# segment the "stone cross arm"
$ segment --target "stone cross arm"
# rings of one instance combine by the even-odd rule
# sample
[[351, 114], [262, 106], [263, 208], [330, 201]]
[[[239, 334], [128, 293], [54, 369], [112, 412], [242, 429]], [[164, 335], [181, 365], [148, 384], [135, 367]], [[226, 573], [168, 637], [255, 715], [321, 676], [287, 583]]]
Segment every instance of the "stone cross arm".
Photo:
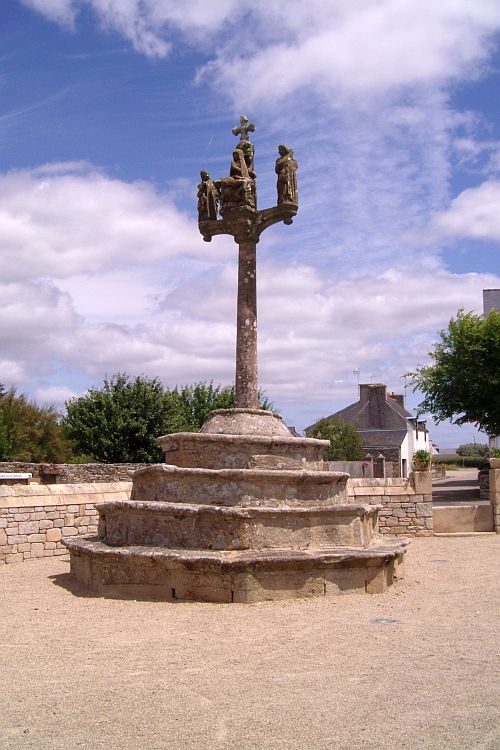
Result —
[[232, 128], [232, 132], [235, 136], [240, 135], [240, 141], [248, 141], [248, 132], [255, 132], [255, 124], [249, 122], [247, 117], [243, 114], [240, 118], [240, 125]]

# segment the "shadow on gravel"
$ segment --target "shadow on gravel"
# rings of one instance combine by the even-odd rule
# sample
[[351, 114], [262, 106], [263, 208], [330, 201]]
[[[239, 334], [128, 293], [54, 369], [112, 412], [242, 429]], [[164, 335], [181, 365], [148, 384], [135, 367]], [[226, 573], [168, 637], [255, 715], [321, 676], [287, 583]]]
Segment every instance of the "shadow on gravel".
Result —
[[85, 589], [80, 582], [78, 582], [69, 572], [58, 574], [50, 575], [49, 578], [55, 585], [68, 591], [76, 596], [90, 598], [95, 598], [95, 594]]

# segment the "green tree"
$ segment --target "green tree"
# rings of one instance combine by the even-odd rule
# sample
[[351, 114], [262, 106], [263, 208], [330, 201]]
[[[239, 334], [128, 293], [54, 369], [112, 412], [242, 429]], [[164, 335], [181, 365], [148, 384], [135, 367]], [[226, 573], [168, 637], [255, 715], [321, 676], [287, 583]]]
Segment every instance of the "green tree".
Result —
[[38, 406], [35, 402], [30, 402], [24, 394], [17, 395], [16, 389], [12, 387], [7, 391], [0, 386], [0, 451], [4, 459], [33, 462], [65, 462], [72, 454], [71, 445], [63, 433], [58, 412], [52, 405], [44, 406]]
[[485, 317], [459, 310], [456, 319], [450, 319], [449, 328], [440, 332], [440, 340], [429, 354], [434, 364], [418, 368], [416, 372], [411, 373], [413, 386], [424, 394], [424, 399], [419, 405], [419, 413], [430, 413], [436, 421], [450, 420], [457, 424], [474, 423], [483, 431], [490, 435], [500, 435], [500, 311], [492, 311]]
[[8, 438], [7, 431], [7, 427], [4, 416], [2, 411], [0, 411], [0, 460], [6, 460], [9, 454], [10, 450], [10, 444]]
[[[212, 409], [234, 407], [234, 389], [229, 386], [222, 386], [204, 382], [165, 389], [157, 378], [139, 376], [134, 378], [124, 373], [118, 373], [104, 380], [103, 388], [92, 388], [83, 396], [69, 400], [66, 404], [67, 413], [62, 421], [66, 434], [73, 442], [78, 453], [92, 456], [94, 460], [106, 463], [133, 462], [160, 462], [164, 457], [156, 441], [157, 437], [168, 433], [196, 431], [200, 429]], [[261, 403], [264, 409], [270, 405], [266, 398], [262, 397]]]
[[214, 386], [213, 383], [199, 382], [193, 385], [186, 385], [179, 388], [175, 387], [169, 394], [170, 400], [176, 405], [177, 413], [182, 416], [182, 423], [177, 430], [169, 429], [169, 431], [198, 431], [206, 420], [210, 411], [215, 409], [234, 408], [234, 388], [230, 386]]
[[330, 440], [330, 445], [325, 454], [325, 460], [352, 461], [363, 460], [363, 452], [358, 431], [352, 425], [345, 423], [338, 419], [329, 420], [328, 418], [323, 418], [318, 421], [308, 433], [308, 437]]
[[165, 424], [176, 415], [170, 414], [172, 404], [168, 404], [165, 392], [159, 379], [140, 376], [133, 378], [124, 373], [118, 373], [109, 378], [105, 378], [102, 389], [90, 388], [85, 395], [66, 402], [66, 414], [63, 418], [62, 425], [68, 437], [73, 441], [76, 451], [92, 456], [94, 460], [105, 463], [132, 462], [157, 462], [162, 460], [162, 453], [155, 438], [164, 433]]
[[489, 448], [488, 444], [479, 444], [474, 442], [460, 445], [457, 449], [457, 454], [460, 456], [478, 456], [485, 457], [489, 455]]
[[[227, 409], [235, 407], [234, 386], [214, 386], [212, 381], [208, 383], [202, 381], [194, 384], [174, 388], [169, 394], [169, 399], [172, 403], [172, 413], [182, 420], [180, 425], [169, 424], [169, 432], [180, 431], [196, 431], [200, 429], [207, 419], [210, 411], [218, 409]], [[263, 393], [259, 390], [259, 408], [272, 411], [274, 407]]]

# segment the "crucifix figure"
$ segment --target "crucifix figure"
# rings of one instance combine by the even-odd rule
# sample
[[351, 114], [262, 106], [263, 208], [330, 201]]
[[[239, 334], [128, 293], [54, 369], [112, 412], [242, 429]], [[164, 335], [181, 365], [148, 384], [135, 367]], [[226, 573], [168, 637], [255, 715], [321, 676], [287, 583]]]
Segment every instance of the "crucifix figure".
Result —
[[[220, 196], [220, 219], [199, 210], [199, 229], [205, 241], [211, 241], [212, 237], [219, 234], [231, 234], [239, 247], [236, 352], [235, 407], [254, 410], [259, 408], [258, 390], [257, 340], [256, 249], [261, 233], [270, 226], [279, 222], [291, 224], [298, 210], [296, 184], [294, 190], [288, 190], [285, 197], [280, 182], [278, 186], [278, 205], [272, 208], [257, 210], [254, 162], [254, 145], [249, 141], [248, 132], [255, 132], [255, 126], [243, 114], [240, 119], [240, 125], [232, 129], [233, 134], [241, 137], [234, 153], [229, 176], [215, 180], [215, 185]], [[287, 148], [287, 154], [282, 153], [284, 147], [280, 146], [279, 159], [286, 157], [293, 158], [293, 151]], [[294, 178], [298, 162], [293, 160]]]

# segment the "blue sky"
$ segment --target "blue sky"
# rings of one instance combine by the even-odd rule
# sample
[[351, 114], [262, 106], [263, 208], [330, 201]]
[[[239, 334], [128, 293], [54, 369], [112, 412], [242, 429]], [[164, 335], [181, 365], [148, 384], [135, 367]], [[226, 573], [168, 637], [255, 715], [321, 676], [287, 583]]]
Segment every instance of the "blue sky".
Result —
[[[255, 142], [259, 206], [275, 204], [274, 162], [280, 142], [293, 147], [299, 163], [300, 210], [292, 227], [274, 226], [261, 237], [258, 254], [260, 384], [288, 422], [299, 428], [356, 400], [357, 381], [386, 383], [390, 391], [403, 392], [405, 373], [426, 362], [438, 332], [460, 308], [482, 312], [482, 289], [500, 287], [500, 5], [497, 0], [362, 0], [357, 4], [333, 0], [257, 0], [249, 5], [231, 0], [209, 3], [198, 0], [3, 0], [0, 14], [0, 242], [4, 267], [0, 279], [0, 382], [58, 406], [116, 371], [158, 376], [168, 385], [200, 381], [233, 382], [237, 245], [223, 236], [204, 244], [196, 225], [196, 188], [201, 167], [217, 178], [227, 174], [235, 140], [230, 131], [244, 112], [256, 123]], [[430, 435], [444, 448], [484, 437], [472, 429], [440, 424]], [[409, 409], [419, 398], [407, 390]]]

